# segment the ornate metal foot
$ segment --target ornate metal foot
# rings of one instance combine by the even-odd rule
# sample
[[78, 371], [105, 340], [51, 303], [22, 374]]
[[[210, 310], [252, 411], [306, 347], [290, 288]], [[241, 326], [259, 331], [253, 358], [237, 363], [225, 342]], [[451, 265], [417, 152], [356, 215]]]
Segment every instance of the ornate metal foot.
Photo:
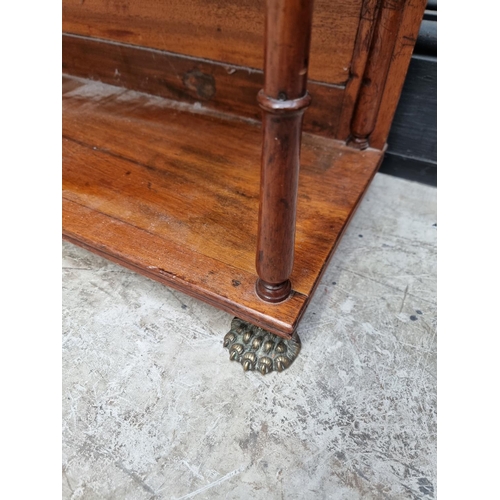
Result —
[[300, 340], [297, 334], [294, 334], [293, 338], [289, 340], [284, 339], [238, 318], [233, 318], [231, 325], [231, 329], [224, 337], [224, 347], [229, 349], [230, 359], [242, 363], [244, 371], [253, 370], [258, 370], [264, 375], [274, 370], [280, 372], [289, 367], [298, 355], [301, 347]]

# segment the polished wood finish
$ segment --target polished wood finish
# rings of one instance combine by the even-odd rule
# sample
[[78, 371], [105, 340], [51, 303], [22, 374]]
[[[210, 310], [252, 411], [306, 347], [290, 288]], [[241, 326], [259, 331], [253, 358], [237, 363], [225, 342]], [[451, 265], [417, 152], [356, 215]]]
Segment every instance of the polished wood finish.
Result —
[[[369, 146], [378, 149], [384, 149], [411, 57], [426, 4], [426, 0], [364, 0], [354, 52], [351, 65], [350, 77], [345, 89], [340, 119], [334, 136], [341, 140], [350, 140], [353, 147], [362, 148]], [[353, 115], [357, 107], [357, 116]]]
[[267, 0], [266, 7], [265, 42], [265, 59], [264, 63], [265, 76], [264, 91], [265, 95], [274, 100], [286, 101], [300, 98], [305, 94], [308, 75], [308, 70], [313, 8], [313, 0]]
[[[64, 237], [127, 267], [223, 309], [286, 338], [292, 335], [342, 234], [379, 166], [424, 9], [426, 0], [315, 0], [314, 19], [310, 0], [177, 0], [136, 2], [99, 0], [63, 0], [63, 66], [66, 73], [100, 82], [68, 77], [63, 84]], [[265, 16], [267, 20], [265, 63], [262, 59]], [[303, 122], [303, 112], [310, 102], [306, 82], [314, 101]], [[256, 93], [263, 115], [263, 128], [259, 124]]]
[[351, 124], [351, 135], [349, 142], [352, 146], [361, 149], [366, 149], [369, 145], [369, 137], [375, 127], [377, 116], [382, 98], [400, 23], [402, 17], [405, 0], [382, 0], [382, 4], [378, 14], [371, 43], [370, 51]]
[[261, 128], [256, 124], [161, 98], [95, 82], [66, 77], [63, 88], [63, 233], [65, 238], [138, 272], [186, 293], [287, 338], [295, 329], [347, 225], [377, 169], [383, 153], [375, 150], [357, 151], [337, 141], [303, 133], [298, 195], [295, 263], [291, 278], [293, 289], [289, 299], [279, 304], [268, 304], [257, 297], [255, 291], [255, 255], [260, 182]]
[[[254, 99], [263, 82], [264, 0], [248, 2], [217, 0], [208, 4], [202, 0], [170, 0], [163, 5], [149, 0], [133, 4], [103, 0], [63, 0], [63, 66], [66, 73], [188, 102], [198, 102], [213, 109], [259, 119], [259, 111]], [[315, 0], [308, 88], [314, 99], [304, 119], [304, 130], [346, 141], [351, 133], [351, 124], [370, 51], [381, 0]], [[382, 150], [387, 139], [426, 4], [425, 0], [404, 0], [402, 7], [401, 25], [394, 35], [395, 43], [392, 53], [387, 55], [390, 66], [381, 90], [382, 94], [374, 129], [370, 136], [370, 146]]]
[[386, 80], [380, 105], [378, 111], [375, 127], [370, 137], [370, 146], [374, 148], [380, 149], [384, 148], [387, 140], [394, 115], [397, 107], [413, 51], [418, 35], [420, 24], [427, 4], [426, 0], [406, 0], [404, 6], [399, 27], [397, 31], [394, 35], [396, 39]]
[[[71, 35], [64, 35], [62, 56], [64, 73], [144, 92], [182, 102], [198, 105], [225, 113], [233, 114], [261, 121], [261, 110], [256, 104], [256, 97], [264, 82], [263, 71], [250, 68], [211, 61], [141, 47]], [[343, 87], [335, 86], [320, 82], [308, 81], [308, 88], [314, 99], [305, 116], [303, 126], [305, 131], [328, 137], [334, 137], [340, 114], [344, 91]]]
[[350, 68], [350, 75], [344, 91], [340, 117], [335, 137], [341, 140], [347, 140], [350, 135], [350, 128], [351, 121], [358, 96], [370, 49], [376, 17], [379, 8], [380, 0], [363, 0], [361, 13], [354, 51]]
[[259, 278], [256, 284], [256, 291], [261, 299], [274, 303], [287, 299], [293, 289], [289, 278], [292, 274], [294, 255], [296, 207], [300, 160], [300, 150], [303, 114], [311, 99], [306, 90], [313, 6], [313, 0], [268, 0], [266, 7], [265, 52], [265, 81], [263, 90], [259, 93], [258, 100], [263, 112], [263, 144], [262, 148], [258, 238], [257, 243], [256, 267]]
[[[62, 0], [63, 32], [156, 49], [224, 63], [263, 70], [263, 54], [265, 0], [144, 0], [133, 2], [125, 0]], [[349, 72], [361, 10], [362, 0], [316, 0], [311, 51], [310, 79], [343, 86], [349, 77]]]

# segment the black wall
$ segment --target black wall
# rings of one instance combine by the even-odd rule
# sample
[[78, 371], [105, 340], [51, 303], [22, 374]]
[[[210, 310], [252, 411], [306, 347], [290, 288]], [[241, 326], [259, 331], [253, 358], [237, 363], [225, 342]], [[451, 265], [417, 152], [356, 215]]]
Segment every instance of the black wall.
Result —
[[413, 55], [388, 140], [388, 148], [380, 172], [417, 181], [435, 186], [437, 182], [437, 0], [428, 2]]

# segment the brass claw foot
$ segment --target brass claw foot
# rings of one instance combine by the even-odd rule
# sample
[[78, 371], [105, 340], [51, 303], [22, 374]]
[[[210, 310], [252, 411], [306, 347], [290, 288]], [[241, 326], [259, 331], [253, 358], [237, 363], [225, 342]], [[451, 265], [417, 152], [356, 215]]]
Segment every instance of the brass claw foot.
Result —
[[287, 340], [242, 320], [238, 318], [234, 318], [231, 323], [231, 330], [225, 335], [224, 339], [223, 346], [229, 350], [230, 360], [241, 362], [245, 371], [252, 370], [258, 370], [264, 375], [274, 370], [280, 372], [289, 367], [298, 355], [301, 347], [300, 340], [296, 332], [292, 339]]

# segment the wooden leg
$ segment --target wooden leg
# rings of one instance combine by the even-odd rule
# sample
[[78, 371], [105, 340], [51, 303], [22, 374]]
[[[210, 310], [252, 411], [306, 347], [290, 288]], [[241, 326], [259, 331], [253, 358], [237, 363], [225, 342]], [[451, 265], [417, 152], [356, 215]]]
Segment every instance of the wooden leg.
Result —
[[256, 285], [256, 291], [259, 297], [268, 302], [280, 302], [288, 298], [292, 289], [290, 278], [293, 266], [297, 192], [298, 184], [300, 148], [303, 113], [310, 103], [310, 97], [306, 89], [313, 4], [313, 0], [266, 0], [265, 58], [265, 78], [264, 89], [258, 94], [258, 101], [263, 111], [263, 143], [261, 163], [261, 184], [256, 267], [259, 278]]

